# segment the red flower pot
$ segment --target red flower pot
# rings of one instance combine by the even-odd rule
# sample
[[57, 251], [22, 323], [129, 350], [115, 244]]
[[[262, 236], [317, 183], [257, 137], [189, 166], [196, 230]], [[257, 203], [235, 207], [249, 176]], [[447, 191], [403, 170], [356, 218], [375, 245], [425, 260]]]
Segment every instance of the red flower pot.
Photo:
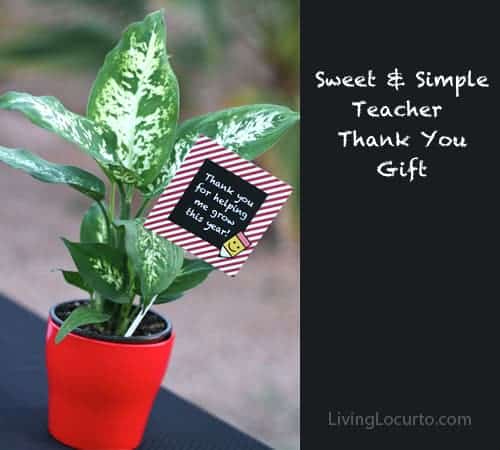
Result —
[[50, 434], [59, 441], [74, 448], [89, 450], [121, 450], [137, 448], [140, 444], [152, 405], [166, 371], [175, 337], [168, 325], [166, 332], [161, 333], [163, 340], [158, 336], [135, 339], [124, 339], [120, 342], [104, 340], [86, 336], [80, 331], [71, 333], [58, 345], [54, 340], [61, 322], [55, 315], [53, 307], [49, 318], [46, 339], [46, 360], [48, 376], [49, 400], [49, 410], [48, 425]]

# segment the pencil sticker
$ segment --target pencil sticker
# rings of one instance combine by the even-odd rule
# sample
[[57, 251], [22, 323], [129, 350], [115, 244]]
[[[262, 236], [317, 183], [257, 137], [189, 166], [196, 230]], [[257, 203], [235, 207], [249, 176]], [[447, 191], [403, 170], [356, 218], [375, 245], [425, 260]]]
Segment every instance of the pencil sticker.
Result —
[[226, 258], [230, 258], [236, 256], [246, 249], [250, 248], [250, 242], [243, 232], [239, 232], [224, 243], [221, 249], [219, 256]]
[[256, 246], [292, 192], [291, 186], [275, 177], [266, 171], [206, 137], [200, 136], [189, 152], [173, 178], [148, 215], [144, 226], [229, 275], [236, 275]]

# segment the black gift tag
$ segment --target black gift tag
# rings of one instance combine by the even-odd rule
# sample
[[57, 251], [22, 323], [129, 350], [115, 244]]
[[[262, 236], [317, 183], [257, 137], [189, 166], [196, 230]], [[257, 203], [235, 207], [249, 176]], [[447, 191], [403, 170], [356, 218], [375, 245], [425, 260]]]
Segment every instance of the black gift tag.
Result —
[[170, 215], [168, 219], [218, 248], [228, 239], [246, 228], [261, 206], [267, 196], [265, 192], [217, 164], [208, 159], [204, 162]]
[[292, 187], [263, 169], [207, 137], [200, 135], [165, 190], [151, 210], [144, 224], [145, 228], [179, 246], [230, 276], [237, 274], [269, 227], [292, 192]]

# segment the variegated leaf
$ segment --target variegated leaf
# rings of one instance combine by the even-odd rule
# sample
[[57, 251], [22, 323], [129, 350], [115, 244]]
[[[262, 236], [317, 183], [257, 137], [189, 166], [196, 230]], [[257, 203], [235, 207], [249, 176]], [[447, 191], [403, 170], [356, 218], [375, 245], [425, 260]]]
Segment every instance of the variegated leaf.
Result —
[[36, 125], [53, 132], [72, 143], [74, 143], [104, 166], [117, 164], [113, 150], [116, 145], [116, 139], [111, 131], [102, 125], [97, 125], [87, 118], [78, 115], [66, 109], [62, 103], [54, 97], [47, 96], [37, 97], [27, 93], [15, 92], [9, 92], [0, 96], [0, 109], [13, 110], [21, 112]]
[[98, 203], [93, 203], [84, 216], [80, 228], [80, 241], [83, 243], [108, 243], [109, 235], [106, 218], [101, 208]]
[[15, 169], [22, 170], [38, 180], [49, 183], [57, 183], [66, 184], [88, 196], [96, 200], [100, 200], [104, 198], [105, 194], [105, 185], [101, 180], [92, 174], [77, 167], [63, 165], [52, 163], [43, 159], [32, 153], [22, 149], [10, 149], [0, 146], [0, 161]]
[[115, 178], [144, 189], [159, 173], [174, 142], [179, 108], [179, 93], [177, 80], [169, 64], [166, 49], [166, 33], [162, 10], [147, 16], [144, 21], [132, 24], [125, 31], [118, 45], [108, 54], [95, 82], [89, 99], [88, 116], [98, 123], [105, 124], [113, 130], [117, 137], [117, 153], [121, 164], [129, 173], [121, 175], [116, 171], [112, 172]]
[[141, 295], [144, 299], [148, 300], [167, 289], [180, 272], [183, 262], [183, 250], [165, 239], [160, 237], [143, 227], [143, 220], [137, 219], [138, 220], [120, 221], [117, 224], [125, 226], [125, 235], [126, 251], [135, 273], [139, 277]]
[[108, 245], [100, 243], [77, 243], [62, 239], [68, 249], [82, 278], [86, 284], [105, 298], [118, 303], [125, 303], [129, 301], [127, 290], [125, 255], [120, 251]]
[[267, 104], [258, 104], [231, 108], [193, 118], [183, 123], [178, 129], [174, 146], [168, 157], [167, 163], [163, 167], [159, 176], [147, 186], [145, 193], [146, 197], [152, 197], [161, 193], [173, 177], [192, 146], [200, 134], [210, 137], [223, 146], [236, 152], [244, 159], [251, 160], [263, 153], [276, 143], [283, 134], [299, 120], [299, 114], [286, 107]]

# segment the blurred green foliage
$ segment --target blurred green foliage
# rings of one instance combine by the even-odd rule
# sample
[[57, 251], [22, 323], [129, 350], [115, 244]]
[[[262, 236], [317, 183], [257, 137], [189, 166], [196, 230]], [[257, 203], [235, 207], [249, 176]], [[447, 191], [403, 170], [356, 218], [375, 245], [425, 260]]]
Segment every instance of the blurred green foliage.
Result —
[[57, 27], [49, 32], [43, 28], [32, 29], [25, 35], [19, 39], [5, 44], [0, 49], [0, 60], [5, 68], [14, 65], [40, 65], [48, 67], [53, 66], [59, 67], [68, 66], [75, 70], [84, 70], [88, 68], [97, 66], [102, 63], [104, 56], [114, 44], [115, 40], [106, 29], [88, 25], [77, 24]]

